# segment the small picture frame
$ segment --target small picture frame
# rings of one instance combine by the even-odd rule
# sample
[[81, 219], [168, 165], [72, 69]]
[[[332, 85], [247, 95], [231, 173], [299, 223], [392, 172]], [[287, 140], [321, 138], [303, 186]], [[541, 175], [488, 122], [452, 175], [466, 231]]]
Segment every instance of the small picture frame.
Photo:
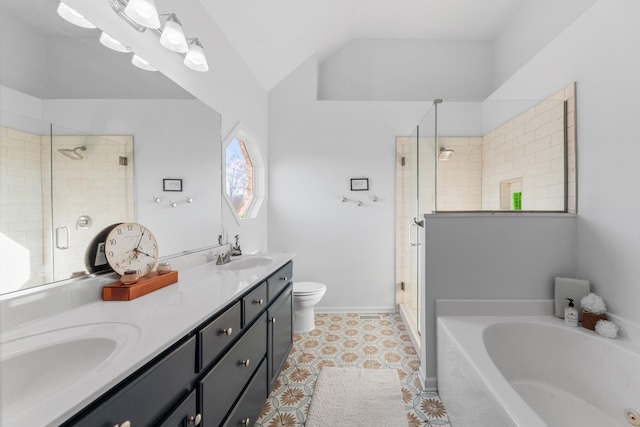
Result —
[[369, 189], [369, 182], [368, 178], [353, 178], [350, 180], [351, 184], [351, 191], [368, 191]]
[[182, 179], [163, 179], [163, 191], [166, 191], [179, 192], [183, 191], [182, 186]]

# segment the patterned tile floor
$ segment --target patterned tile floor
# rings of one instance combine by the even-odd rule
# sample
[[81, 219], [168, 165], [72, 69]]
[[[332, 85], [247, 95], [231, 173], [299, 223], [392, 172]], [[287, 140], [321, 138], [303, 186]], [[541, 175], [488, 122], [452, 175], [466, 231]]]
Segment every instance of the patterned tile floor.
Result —
[[396, 314], [377, 314], [373, 315], [353, 314], [315, 314], [316, 329], [306, 334], [294, 334], [294, 345], [278, 379], [255, 425], [259, 427], [302, 427], [305, 422], [318, 373], [325, 366], [336, 366], [370, 368], [395, 368], [398, 372], [404, 400], [408, 427], [429, 426], [450, 426], [445, 409], [437, 394], [432, 392], [422, 391], [418, 373], [420, 362], [400, 316]]

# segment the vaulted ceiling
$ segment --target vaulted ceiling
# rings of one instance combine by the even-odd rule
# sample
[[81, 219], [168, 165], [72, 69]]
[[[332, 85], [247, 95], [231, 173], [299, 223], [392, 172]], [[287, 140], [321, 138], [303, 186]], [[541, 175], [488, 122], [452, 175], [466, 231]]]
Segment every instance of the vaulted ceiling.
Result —
[[479, 40], [492, 40], [496, 38], [522, 6], [529, 0], [267, 0], [200, 0], [266, 90], [270, 89], [304, 61], [315, 54], [322, 60], [352, 39], [362, 38], [381, 39]]

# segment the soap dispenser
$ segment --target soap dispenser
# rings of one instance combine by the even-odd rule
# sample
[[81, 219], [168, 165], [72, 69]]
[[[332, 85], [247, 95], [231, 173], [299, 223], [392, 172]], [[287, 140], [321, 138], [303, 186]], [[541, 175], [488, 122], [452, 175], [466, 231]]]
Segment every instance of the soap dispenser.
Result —
[[564, 311], [564, 320], [566, 325], [574, 327], [578, 327], [578, 313], [574, 306], [574, 300], [570, 298], [566, 298], [569, 302], [567, 306]]

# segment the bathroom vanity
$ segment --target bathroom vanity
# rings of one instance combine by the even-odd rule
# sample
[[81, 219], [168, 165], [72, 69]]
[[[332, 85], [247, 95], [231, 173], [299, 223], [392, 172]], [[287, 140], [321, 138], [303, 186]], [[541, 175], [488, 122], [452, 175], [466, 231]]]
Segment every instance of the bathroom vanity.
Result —
[[[121, 322], [136, 326], [137, 331], [117, 341], [116, 349], [82, 378], [74, 383], [51, 389], [52, 394], [25, 410], [3, 415], [3, 424], [82, 426], [128, 427], [149, 426], [246, 426], [254, 424], [292, 346], [292, 255], [278, 254], [265, 257], [253, 267], [248, 256], [224, 266], [207, 263], [180, 273], [180, 279], [178, 283], [133, 301], [123, 302], [96, 302], [77, 308], [75, 314], [64, 313], [55, 328], [64, 330], [69, 317], [83, 320], [84, 325], [102, 325]], [[9, 402], [18, 410], [23, 402]], [[82, 360], [83, 355], [68, 355]], [[97, 340], [90, 347], [100, 347]], [[3, 365], [8, 358], [3, 353]], [[39, 410], [36, 419], [32, 413]]]

